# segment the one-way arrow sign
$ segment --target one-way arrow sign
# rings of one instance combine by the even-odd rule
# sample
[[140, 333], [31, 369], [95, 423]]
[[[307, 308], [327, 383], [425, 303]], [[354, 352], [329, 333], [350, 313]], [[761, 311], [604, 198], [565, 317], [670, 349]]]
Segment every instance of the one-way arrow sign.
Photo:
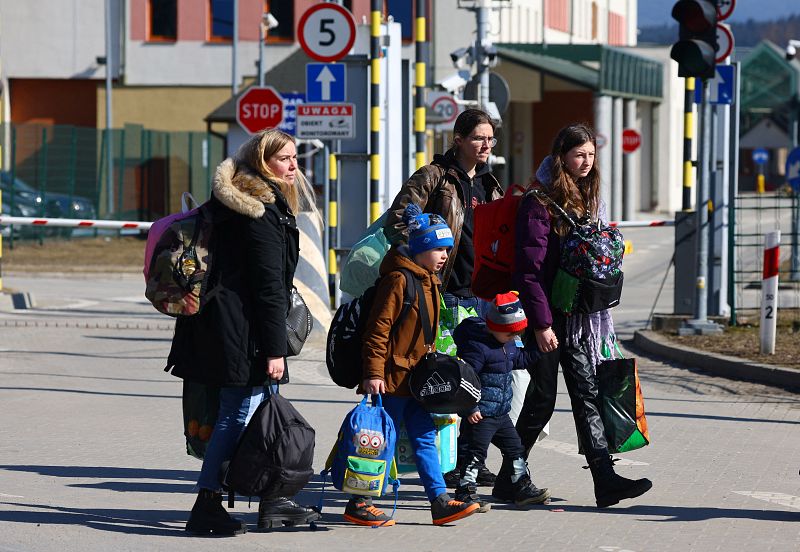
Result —
[[341, 102], [345, 100], [346, 92], [345, 65], [336, 63], [331, 64], [317, 63], [309, 63], [306, 67], [306, 98], [308, 102]]

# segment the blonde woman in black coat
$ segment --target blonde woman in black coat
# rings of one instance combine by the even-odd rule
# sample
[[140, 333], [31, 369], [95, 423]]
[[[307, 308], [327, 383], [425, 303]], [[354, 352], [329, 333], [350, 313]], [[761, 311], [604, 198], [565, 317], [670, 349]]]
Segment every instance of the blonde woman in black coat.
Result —
[[[313, 193], [297, 166], [296, 146], [293, 137], [271, 128], [258, 134], [242, 146], [234, 157], [225, 160], [216, 171], [211, 202], [214, 224], [211, 247], [213, 258], [208, 288], [212, 297], [197, 315], [178, 319], [169, 359], [173, 374], [184, 379], [221, 387], [219, 415], [207, 448], [198, 482], [199, 494], [186, 527], [187, 532], [197, 534], [234, 535], [246, 532], [246, 523], [230, 517], [222, 505], [220, 474], [222, 464], [231, 458], [238, 439], [250, 417], [265, 396], [265, 385], [288, 380], [286, 318], [289, 306], [289, 296], [299, 255], [299, 237], [295, 217], [302, 199], [313, 209]], [[319, 518], [319, 513], [285, 498], [260, 501], [258, 526], [264, 528], [276, 521], [308, 522]]]

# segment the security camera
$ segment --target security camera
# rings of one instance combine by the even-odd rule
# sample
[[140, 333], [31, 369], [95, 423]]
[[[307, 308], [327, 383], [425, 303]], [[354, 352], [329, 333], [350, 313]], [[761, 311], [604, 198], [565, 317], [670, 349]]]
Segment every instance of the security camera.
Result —
[[800, 46], [800, 40], [790, 40], [786, 47], [785, 54], [787, 60], [790, 61], [797, 55], [797, 47]]
[[263, 23], [267, 29], [271, 30], [279, 26], [279, 21], [269, 12], [267, 12], [262, 15]]
[[462, 47], [450, 53], [450, 57], [453, 63], [454, 67], [461, 68], [465, 65], [472, 65], [472, 47]]
[[462, 77], [459, 73], [455, 73], [436, 83], [447, 91], [453, 94], [458, 94], [463, 87], [467, 84], [468, 81]]

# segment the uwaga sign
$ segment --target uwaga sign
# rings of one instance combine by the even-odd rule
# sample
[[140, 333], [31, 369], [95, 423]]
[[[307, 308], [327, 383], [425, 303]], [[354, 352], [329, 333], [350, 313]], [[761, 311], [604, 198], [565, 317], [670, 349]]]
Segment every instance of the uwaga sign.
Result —
[[348, 103], [308, 103], [306, 104], [297, 104], [296, 119], [297, 138], [315, 138], [324, 140], [331, 139], [350, 139], [355, 138], [355, 113], [354, 104]]

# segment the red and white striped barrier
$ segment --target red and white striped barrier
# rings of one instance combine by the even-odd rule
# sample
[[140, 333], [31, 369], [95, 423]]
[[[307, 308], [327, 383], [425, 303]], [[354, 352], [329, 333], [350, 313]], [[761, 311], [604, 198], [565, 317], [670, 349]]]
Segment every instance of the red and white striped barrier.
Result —
[[674, 226], [674, 220], [656, 220], [652, 221], [614, 221], [610, 222], [610, 226], [618, 228], [632, 228], [655, 227], [665, 227]]
[[148, 230], [153, 222], [131, 221], [99, 220], [88, 220], [57, 218], [47, 218], [17, 217], [0, 215], [0, 226], [18, 225], [21, 226], [40, 226], [80, 228], [115, 229], [131, 229]]
[[766, 233], [763, 262], [762, 281], [762, 298], [760, 328], [760, 348], [761, 354], [774, 354], [775, 350], [778, 307], [778, 287], [780, 260], [779, 250], [780, 240], [780, 230]]
[[[102, 229], [133, 229], [148, 230], [153, 222], [133, 221], [98, 220], [89, 220], [54, 218], [15, 217], [2, 215], [0, 219], [0, 226], [18, 225], [23, 226], [79, 227], [86, 227]], [[609, 225], [619, 228], [634, 228], [674, 226], [674, 220], [655, 220], [653, 221], [612, 221]]]

